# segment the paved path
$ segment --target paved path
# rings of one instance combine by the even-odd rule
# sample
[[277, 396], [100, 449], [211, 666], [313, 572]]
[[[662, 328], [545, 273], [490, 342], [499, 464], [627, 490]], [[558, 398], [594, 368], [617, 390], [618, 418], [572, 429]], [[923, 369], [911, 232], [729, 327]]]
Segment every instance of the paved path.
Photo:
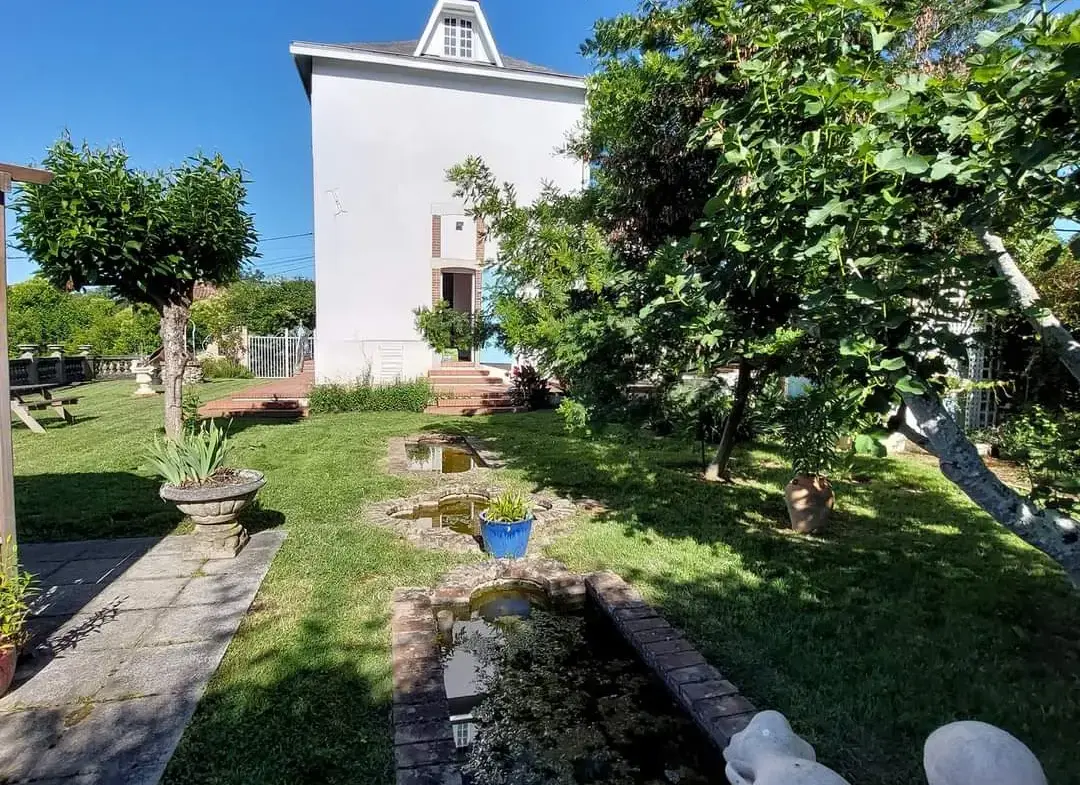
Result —
[[4, 785], [33, 781], [36, 785], [152, 785], [158, 782], [200, 698], [249, 607], [285, 535], [280, 530], [257, 533], [237, 559], [212, 561], [191, 558], [187, 537], [149, 538], [24, 545], [19, 552], [28, 570], [36, 574], [41, 592], [34, 605], [36, 616], [31, 623], [32, 647], [21, 659], [13, 690], [0, 700], [0, 782]]

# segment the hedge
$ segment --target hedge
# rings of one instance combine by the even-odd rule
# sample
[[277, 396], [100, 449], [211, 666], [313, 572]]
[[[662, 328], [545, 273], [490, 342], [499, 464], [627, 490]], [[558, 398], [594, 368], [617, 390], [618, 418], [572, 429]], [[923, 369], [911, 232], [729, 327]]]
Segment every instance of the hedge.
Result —
[[436, 400], [433, 388], [427, 379], [381, 384], [361, 381], [353, 384], [325, 384], [316, 386], [311, 392], [309, 397], [311, 413], [319, 413], [371, 411], [391, 411], [422, 412]]

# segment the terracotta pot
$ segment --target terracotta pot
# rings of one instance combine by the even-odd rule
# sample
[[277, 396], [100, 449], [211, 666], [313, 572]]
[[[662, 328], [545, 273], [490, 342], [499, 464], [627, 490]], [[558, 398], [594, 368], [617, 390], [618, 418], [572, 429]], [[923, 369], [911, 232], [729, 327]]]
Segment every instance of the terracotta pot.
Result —
[[791, 526], [796, 532], [809, 533], [822, 529], [827, 523], [835, 503], [835, 495], [827, 478], [819, 476], [808, 476], [802, 475], [794, 478], [785, 486], [785, 493]]
[[0, 696], [4, 695], [10, 687], [14, 677], [18, 654], [17, 649], [13, 646], [8, 646], [5, 648], [0, 644]]

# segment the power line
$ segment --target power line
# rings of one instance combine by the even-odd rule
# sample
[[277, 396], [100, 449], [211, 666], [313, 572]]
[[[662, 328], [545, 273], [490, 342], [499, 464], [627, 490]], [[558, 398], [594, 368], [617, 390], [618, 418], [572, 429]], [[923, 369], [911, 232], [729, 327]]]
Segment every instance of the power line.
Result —
[[298, 238], [310, 238], [316, 233], [312, 232], [304, 232], [301, 234], [283, 234], [274, 238], [263, 238], [258, 241], [261, 243], [272, 243], [281, 240], [295, 240]]

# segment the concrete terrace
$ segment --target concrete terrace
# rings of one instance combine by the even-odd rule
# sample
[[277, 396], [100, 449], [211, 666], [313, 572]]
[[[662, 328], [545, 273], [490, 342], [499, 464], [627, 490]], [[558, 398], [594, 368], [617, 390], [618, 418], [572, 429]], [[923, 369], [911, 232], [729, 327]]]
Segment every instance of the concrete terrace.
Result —
[[201, 697], [252, 602], [285, 536], [283, 531], [258, 532], [237, 559], [212, 561], [190, 557], [189, 537], [179, 536], [24, 545], [21, 552], [24, 568], [37, 575], [41, 590], [33, 604], [30, 653], [21, 659], [12, 691], [0, 699], [0, 782], [9, 785], [33, 782], [57, 785], [152, 785], [158, 782]]

